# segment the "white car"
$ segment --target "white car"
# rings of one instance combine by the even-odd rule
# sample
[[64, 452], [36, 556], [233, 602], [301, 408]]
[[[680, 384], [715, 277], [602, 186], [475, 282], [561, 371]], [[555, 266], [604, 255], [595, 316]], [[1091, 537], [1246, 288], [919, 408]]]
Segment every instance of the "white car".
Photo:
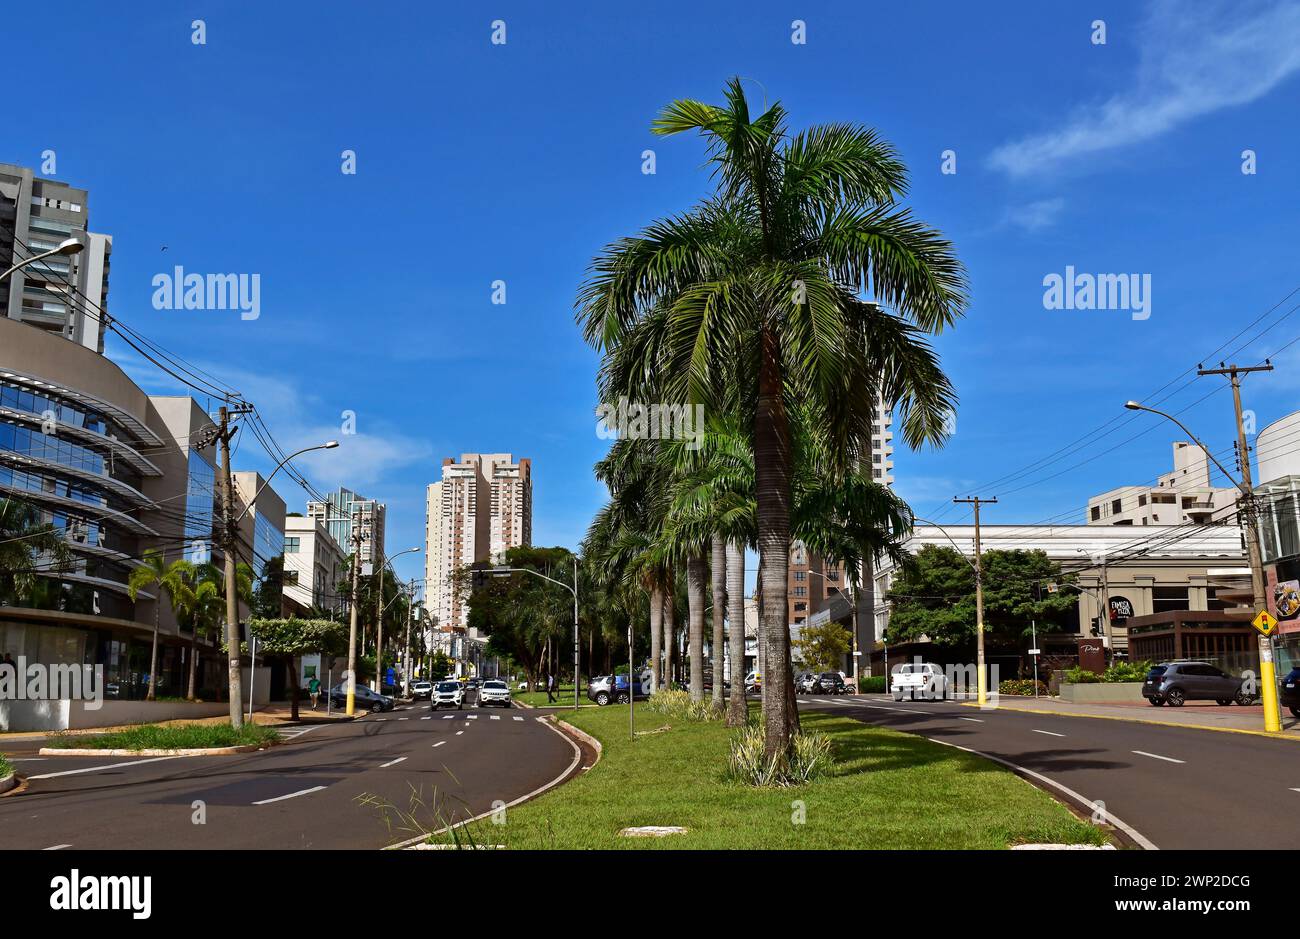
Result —
[[457, 681], [440, 681], [434, 685], [431, 697], [430, 710], [436, 710], [442, 706], [453, 706], [459, 709], [463, 709], [464, 691], [462, 684]]
[[930, 663], [909, 663], [901, 666], [893, 672], [890, 678], [890, 687], [894, 701], [902, 701], [906, 697], [915, 700], [919, 698], [927, 700], [945, 699], [947, 690], [947, 680], [941, 666]]
[[484, 707], [490, 704], [497, 704], [509, 708], [511, 704], [510, 690], [506, 682], [499, 680], [488, 680], [483, 682], [478, 691], [477, 706]]
[[433, 683], [427, 680], [417, 680], [410, 685], [410, 694], [412, 698], [418, 700], [431, 698], [433, 687]]

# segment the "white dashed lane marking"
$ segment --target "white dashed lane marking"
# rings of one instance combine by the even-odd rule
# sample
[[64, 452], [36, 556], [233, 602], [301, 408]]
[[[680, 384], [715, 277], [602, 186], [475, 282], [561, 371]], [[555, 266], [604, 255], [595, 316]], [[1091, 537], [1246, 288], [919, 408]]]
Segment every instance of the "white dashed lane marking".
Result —
[[1032, 732], [1040, 734], [1047, 735], [1055, 737], [1065, 737], [1065, 734], [1059, 733], [1036, 729], [1032, 729]]
[[255, 805], [263, 805], [285, 800], [320, 791], [327, 787], [321, 785], [280, 796], [268, 799], [256, 801], [251, 804]]
[[1150, 758], [1178, 764], [1184, 764], [1185, 761], [1144, 751], [1136, 750], [1130, 751], [1137, 755], [1142, 755]]
[[401, 757], [380, 765], [380, 768], [387, 768], [395, 765], [406, 760], [408, 757]]

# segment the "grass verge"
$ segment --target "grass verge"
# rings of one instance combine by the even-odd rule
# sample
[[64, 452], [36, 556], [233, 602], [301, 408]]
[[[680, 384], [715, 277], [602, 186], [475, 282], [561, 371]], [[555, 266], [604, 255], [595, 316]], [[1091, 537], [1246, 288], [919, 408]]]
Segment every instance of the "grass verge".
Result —
[[95, 735], [62, 735], [51, 738], [46, 745], [53, 748], [125, 749], [130, 750], [159, 749], [190, 749], [269, 744], [279, 739], [279, 734], [273, 729], [263, 725], [245, 724], [238, 730], [227, 724], [183, 724], [169, 725], [145, 724], [110, 733]]
[[[510, 810], [504, 825], [485, 818], [459, 837], [481, 844], [500, 844], [512, 849], [1001, 849], [1020, 843], [1105, 843], [1105, 831], [1082, 821], [1042, 791], [992, 762], [921, 738], [830, 714], [806, 713], [800, 716], [804, 729], [831, 739], [836, 761], [830, 775], [810, 784], [777, 789], [757, 789], [725, 779], [731, 731], [720, 722], [672, 722], [639, 710], [638, 727], [651, 731], [669, 723], [671, 729], [629, 740], [624, 705], [562, 715], [564, 719], [600, 739], [604, 748], [601, 760], [591, 771], [535, 800]], [[620, 828], [646, 825], [685, 826], [689, 833], [661, 838], [619, 837]]]
[[13, 773], [13, 767], [3, 755], [0, 755], [0, 779], [7, 777]]

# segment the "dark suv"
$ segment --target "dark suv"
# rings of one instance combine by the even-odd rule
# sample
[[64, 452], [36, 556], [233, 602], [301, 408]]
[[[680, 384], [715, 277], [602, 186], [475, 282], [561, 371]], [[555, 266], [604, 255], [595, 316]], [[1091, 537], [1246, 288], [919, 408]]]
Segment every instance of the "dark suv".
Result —
[[1180, 661], [1156, 665], [1150, 669], [1143, 684], [1142, 694], [1154, 706], [1168, 704], [1172, 707], [1179, 707], [1189, 700], [1213, 700], [1222, 706], [1235, 702], [1242, 705], [1253, 704], [1257, 697], [1242, 690], [1244, 679], [1231, 676], [1209, 663]]
[[1283, 680], [1280, 695], [1280, 703], [1289, 709], [1294, 716], [1300, 717], [1300, 666], [1291, 669]]

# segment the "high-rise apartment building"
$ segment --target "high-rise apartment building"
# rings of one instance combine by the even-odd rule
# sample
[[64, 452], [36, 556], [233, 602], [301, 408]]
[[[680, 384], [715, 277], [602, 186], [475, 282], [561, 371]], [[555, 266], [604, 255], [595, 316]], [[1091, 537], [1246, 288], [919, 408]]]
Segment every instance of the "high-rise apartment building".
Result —
[[25, 266], [0, 283], [0, 314], [60, 335], [98, 353], [103, 353], [104, 324], [97, 306], [106, 311], [112, 238], [87, 230], [87, 191], [35, 175], [32, 169], [0, 163], [0, 272], [73, 238], [84, 246], [75, 255], [55, 255]]
[[[841, 590], [847, 590], [844, 573], [838, 566], [826, 563], [824, 558], [810, 552], [801, 542], [795, 541], [791, 546], [787, 585], [788, 623], [801, 626], [809, 617], [821, 610], [829, 599]], [[872, 424], [871, 457], [871, 477], [875, 482], [892, 488], [893, 477], [892, 408], [878, 397]]]
[[321, 522], [347, 556], [353, 553], [352, 528], [354, 520], [359, 525], [361, 541], [359, 556], [362, 564], [371, 564], [370, 571], [376, 570], [384, 558], [386, 506], [342, 487], [336, 491], [327, 494], [326, 501], [308, 501], [307, 506], [307, 517]]
[[441, 481], [429, 485], [426, 494], [426, 588], [430, 611], [437, 616], [441, 630], [466, 628], [465, 598], [452, 581], [455, 571], [478, 564], [500, 562], [511, 547], [531, 545], [532, 489], [530, 460], [503, 453], [488, 454], [466, 453], [457, 461], [448, 458], [443, 461]]

